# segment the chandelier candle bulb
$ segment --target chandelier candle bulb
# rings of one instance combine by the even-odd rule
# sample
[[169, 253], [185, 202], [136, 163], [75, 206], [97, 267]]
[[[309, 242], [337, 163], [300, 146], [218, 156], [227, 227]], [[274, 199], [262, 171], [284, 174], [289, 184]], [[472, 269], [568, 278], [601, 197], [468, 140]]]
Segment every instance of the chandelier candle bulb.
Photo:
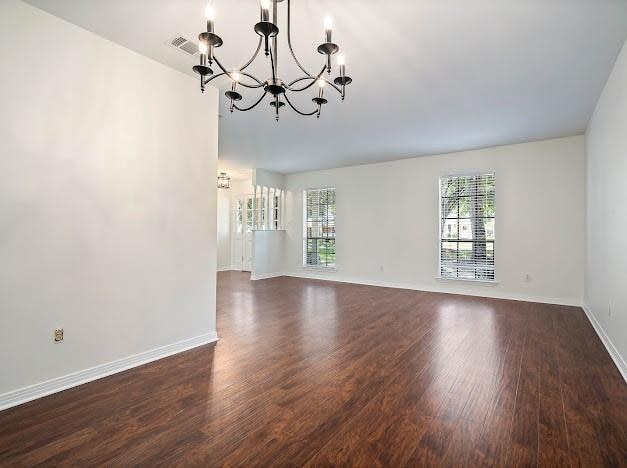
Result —
[[270, 0], [262, 0], [260, 1], [261, 11], [261, 21], [264, 22], [269, 22], [269, 18]]
[[240, 75], [238, 72], [234, 72], [230, 74], [233, 80], [232, 87], [232, 91], [236, 91], [236, 86], [240, 79]]
[[201, 42], [199, 45], [200, 59], [200, 65], [205, 66], [206, 66], [207, 56], [207, 45]]
[[330, 43], [332, 42], [332, 31], [333, 21], [331, 16], [326, 16], [324, 20], [325, 38], [325, 42]]
[[211, 33], [215, 32], [214, 31], [215, 10], [211, 4], [207, 4], [205, 8], [205, 16], [207, 23], [207, 32]]
[[339, 54], [337, 58], [337, 63], [339, 67], [341, 77], [344, 78], [345, 74], [345, 58], [343, 54]]

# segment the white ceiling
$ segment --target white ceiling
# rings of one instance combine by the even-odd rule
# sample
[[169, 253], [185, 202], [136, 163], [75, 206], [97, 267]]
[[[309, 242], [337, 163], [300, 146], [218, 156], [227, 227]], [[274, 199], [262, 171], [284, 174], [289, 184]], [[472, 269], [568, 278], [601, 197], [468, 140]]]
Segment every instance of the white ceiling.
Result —
[[[230, 114], [223, 99], [220, 124], [220, 157], [222, 166], [244, 168], [257, 167], [285, 173], [394, 159], [578, 134], [582, 134], [616, 57], [627, 36], [627, 0], [292, 0], [293, 45], [303, 64], [311, 70], [320, 69], [323, 61], [314, 49], [322, 40], [322, 19], [328, 12], [334, 16], [334, 40], [340, 44], [348, 60], [347, 72], [354, 80], [343, 103], [333, 94], [320, 119], [299, 117], [285, 107], [277, 124], [267, 102], [250, 112]], [[178, 33], [194, 38], [204, 28], [203, 0], [27, 0], [34, 5], [165, 64], [190, 74], [195, 61], [164, 43]], [[258, 40], [251, 27], [259, 17], [257, 0], [214, 0], [216, 12], [216, 31], [225, 41], [218, 55], [229, 68], [241, 65], [252, 53]], [[278, 26], [283, 27], [279, 47], [280, 76], [287, 81], [297, 76], [295, 67], [289, 66], [284, 39], [284, 15]], [[268, 78], [268, 64], [262, 52], [251, 70], [263, 79]], [[310, 108], [313, 89], [296, 100], [304, 108]], [[245, 97], [245, 102], [257, 98], [254, 92]], [[278, 5], [283, 16], [287, 1]]]

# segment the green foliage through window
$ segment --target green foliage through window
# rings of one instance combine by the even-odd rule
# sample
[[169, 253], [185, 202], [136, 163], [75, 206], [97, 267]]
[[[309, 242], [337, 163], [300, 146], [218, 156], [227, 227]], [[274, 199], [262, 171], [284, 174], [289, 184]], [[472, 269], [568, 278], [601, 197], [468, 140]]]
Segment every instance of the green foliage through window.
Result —
[[489, 280], [494, 280], [495, 204], [495, 178], [493, 173], [485, 174], [442, 177], [440, 181], [440, 276], [444, 277]]
[[304, 234], [303, 257], [303, 264], [307, 266], [334, 266], [336, 257], [335, 240], [335, 218], [336, 208], [335, 189], [331, 188], [324, 189], [306, 190], [304, 193]]

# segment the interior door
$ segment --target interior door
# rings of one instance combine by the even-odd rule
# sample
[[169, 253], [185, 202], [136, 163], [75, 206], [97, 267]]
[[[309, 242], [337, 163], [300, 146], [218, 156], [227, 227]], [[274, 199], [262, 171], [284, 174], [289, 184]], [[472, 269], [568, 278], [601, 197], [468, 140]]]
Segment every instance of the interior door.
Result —
[[243, 235], [243, 260], [242, 271], [252, 271], [252, 259], [253, 225], [254, 214], [253, 197], [248, 195], [245, 199], [245, 209], [246, 223]]
[[234, 199], [233, 215], [233, 226], [232, 230], [233, 234], [232, 239], [232, 246], [231, 250], [232, 254], [231, 264], [234, 269], [239, 270], [243, 270], [243, 262], [244, 254], [243, 250], [244, 246], [244, 224], [246, 219], [245, 204], [245, 199], [242, 197]]
[[246, 271], [251, 271], [252, 267], [252, 254], [253, 206], [253, 197], [248, 195], [239, 197], [234, 200], [234, 207], [232, 249], [232, 267], [237, 270]]

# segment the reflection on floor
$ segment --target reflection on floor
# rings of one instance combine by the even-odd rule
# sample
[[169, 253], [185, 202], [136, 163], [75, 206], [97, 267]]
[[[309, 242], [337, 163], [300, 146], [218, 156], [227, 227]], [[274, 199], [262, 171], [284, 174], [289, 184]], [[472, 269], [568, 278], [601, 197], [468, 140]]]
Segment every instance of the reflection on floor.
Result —
[[221, 339], [217, 346], [205, 346], [0, 413], [0, 466], [69, 463], [77, 465], [238, 465], [245, 466], [291, 465], [478, 465], [627, 466], [627, 387], [581, 310], [577, 308], [279, 277], [250, 283], [247, 273], [226, 272], [218, 274], [218, 333]]

